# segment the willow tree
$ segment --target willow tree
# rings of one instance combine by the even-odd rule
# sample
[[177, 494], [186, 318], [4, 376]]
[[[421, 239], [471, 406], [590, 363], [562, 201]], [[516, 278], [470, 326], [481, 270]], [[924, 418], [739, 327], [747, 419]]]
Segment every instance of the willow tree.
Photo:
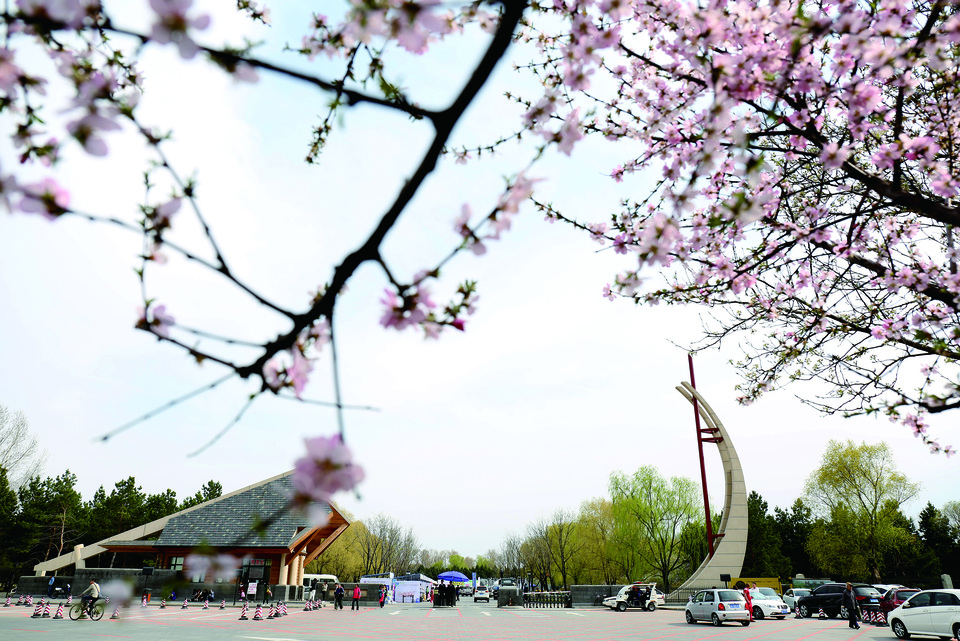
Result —
[[[699, 488], [692, 480], [681, 477], [664, 478], [654, 466], [643, 466], [630, 476], [616, 471], [610, 478], [610, 489], [614, 518], [634, 529], [638, 536], [636, 549], [639, 562], [638, 572], [656, 576], [668, 592], [677, 571], [683, 569], [684, 561], [681, 544], [684, 528], [699, 518]], [[627, 577], [634, 580], [640, 576]]]

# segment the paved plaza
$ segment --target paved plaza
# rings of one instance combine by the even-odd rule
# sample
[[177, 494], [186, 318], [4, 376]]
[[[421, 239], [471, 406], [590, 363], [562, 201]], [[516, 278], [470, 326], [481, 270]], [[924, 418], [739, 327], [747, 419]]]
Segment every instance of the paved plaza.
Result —
[[864, 626], [858, 631], [849, 630], [846, 621], [837, 619], [765, 620], [750, 625], [726, 624], [718, 628], [707, 624], [687, 625], [680, 610], [614, 612], [604, 608], [546, 609], [497, 608], [494, 604], [477, 604], [463, 599], [457, 608], [435, 609], [426, 604], [390, 605], [382, 609], [366, 607], [357, 612], [349, 610], [349, 602], [342, 612], [329, 607], [309, 612], [291, 607], [287, 616], [275, 620], [239, 621], [239, 608], [202, 610], [196, 603], [188, 609], [135, 606], [122, 612], [119, 620], [83, 621], [31, 619], [32, 611], [22, 607], [0, 608], [0, 638], [4, 641], [39, 640], [48, 641], [94, 639], [134, 639], [144, 641], [204, 641], [237, 640], [286, 641], [372, 639], [383, 641], [423, 640], [428, 641], [595, 641], [633, 640], [682, 641], [866, 641], [895, 639], [889, 628]]

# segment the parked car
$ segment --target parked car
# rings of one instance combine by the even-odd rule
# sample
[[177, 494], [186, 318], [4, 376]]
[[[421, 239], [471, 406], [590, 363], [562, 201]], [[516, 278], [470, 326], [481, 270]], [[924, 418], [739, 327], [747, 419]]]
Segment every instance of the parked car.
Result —
[[[821, 607], [828, 618], [838, 617], [848, 618], [847, 608], [842, 604], [842, 595], [846, 586], [842, 583], [831, 583], [819, 586], [812, 591], [810, 595], [799, 598], [797, 602], [802, 617], [813, 617], [818, 616]], [[866, 584], [853, 584], [854, 594], [861, 612], [878, 611], [882, 596], [873, 586]]]
[[888, 619], [893, 633], [900, 639], [909, 639], [911, 635], [937, 636], [942, 638], [957, 637], [960, 633], [960, 590], [956, 589], [921, 590], [890, 613]]
[[909, 598], [921, 590], [914, 588], [906, 588], [901, 586], [889, 589], [880, 602], [880, 610], [887, 614], [898, 607]]
[[750, 612], [746, 610], [744, 598], [741, 593], [734, 589], [708, 589], [697, 592], [685, 606], [685, 619], [688, 624], [692, 624], [698, 621], [710, 621], [713, 625], [718, 626], [727, 621], [737, 621], [747, 627], [750, 623]]
[[790, 613], [790, 609], [776, 591], [768, 587], [749, 588], [750, 595], [752, 602], [754, 619], [761, 620], [767, 617], [771, 617], [783, 619]]
[[803, 588], [791, 588], [784, 593], [783, 600], [788, 606], [792, 612], [796, 607], [797, 601], [800, 597], [809, 595], [812, 591], [811, 589]]
[[623, 586], [615, 596], [610, 597], [603, 599], [603, 605], [618, 611], [624, 611], [629, 607], [639, 608], [640, 604], [638, 590], [650, 590], [650, 595], [645, 604], [646, 610], [653, 611], [659, 606], [661, 606], [665, 603], [663, 593], [656, 589], [656, 583], [644, 583], [639, 582]]
[[487, 586], [482, 585], [477, 587], [473, 594], [474, 602], [483, 601], [489, 603], [490, 597], [490, 593]]
[[474, 592], [474, 588], [470, 585], [466, 585], [459, 588], [459, 594], [462, 596], [472, 596]]

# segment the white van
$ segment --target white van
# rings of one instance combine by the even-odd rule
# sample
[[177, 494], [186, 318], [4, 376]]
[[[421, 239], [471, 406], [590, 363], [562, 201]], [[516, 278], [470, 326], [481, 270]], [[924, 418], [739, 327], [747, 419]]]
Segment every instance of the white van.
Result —
[[328, 574], [303, 574], [303, 587], [309, 587], [312, 583], [315, 579], [319, 585], [325, 582], [329, 585], [328, 586], [337, 584], [339, 581], [336, 575]]

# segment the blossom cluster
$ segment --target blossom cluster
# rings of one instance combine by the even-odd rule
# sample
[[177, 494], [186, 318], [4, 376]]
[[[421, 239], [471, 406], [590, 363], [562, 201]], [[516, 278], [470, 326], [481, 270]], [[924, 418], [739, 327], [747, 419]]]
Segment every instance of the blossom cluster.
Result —
[[[794, 0], [762, 4], [741, 0], [633, 0], [629, 3], [593, 0], [558, 0], [538, 7], [545, 20], [532, 19], [526, 36], [543, 54], [527, 66], [543, 84], [543, 93], [526, 99], [525, 127], [547, 139], [576, 122], [581, 133], [627, 142], [627, 155], [609, 171], [614, 181], [623, 183], [636, 174], [660, 175], [655, 187], [604, 220], [575, 220], [553, 209], [546, 211], [549, 220], [563, 220], [636, 261], [601, 292], [612, 301], [619, 295], [650, 302], [701, 303], [732, 311], [728, 322], [722, 314], [706, 340], [713, 343], [743, 328], [766, 337], [747, 350], [745, 403], [787, 379], [816, 378], [836, 387], [844, 401], [823, 409], [847, 412], [891, 411], [909, 427], [907, 413], [893, 410], [905, 404], [922, 408], [960, 399], [956, 368], [937, 375], [909, 394], [893, 373], [960, 355], [960, 284], [951, 221], [960, 222], [954, 148], [960, 129], [960, 95], [942, 88], [957, 84], [956, 45], [960, 39], [960, 15], [943, 7], [888, 0], [868, 5], [851, 0], [833, 0], [815, 5]], [[878, 352], [864, 348], [864, 342], [889, 346], [884, 377], [876, 377]], [[561, 152], [570, 152], [577, 135], [556, 136]], [[922, 429], [917, 432], [932, 448], [944, 449]], [[659, 287], [644, 271], [659, 273]]]
[[293, 505], [306, 510], [312, 521], [316, 524], [326, 523], [327, 517], [324, 504], [328, 504], [336, 492], [353, 490], [364, 478], [365, 474], [363, 468], [353, 462], [353, 454], [338, 434], [330, 437], [319, 436], [305, 439], [306, 455], [296, 461], [292, 481], [294, 488], [294, 494], [291, 499]]

